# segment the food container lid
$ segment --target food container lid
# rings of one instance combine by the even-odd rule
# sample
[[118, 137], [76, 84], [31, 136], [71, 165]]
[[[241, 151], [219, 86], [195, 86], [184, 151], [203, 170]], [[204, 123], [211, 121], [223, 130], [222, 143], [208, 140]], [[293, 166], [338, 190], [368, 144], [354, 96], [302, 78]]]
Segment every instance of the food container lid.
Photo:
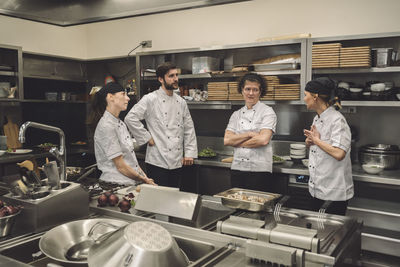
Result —
[[360, 151], [372, 153], [393, 154], [397, 154], [400, 153], [400, 150], [398, 146], [397, 145], [379, 144], [370, 144], [363, 146]]

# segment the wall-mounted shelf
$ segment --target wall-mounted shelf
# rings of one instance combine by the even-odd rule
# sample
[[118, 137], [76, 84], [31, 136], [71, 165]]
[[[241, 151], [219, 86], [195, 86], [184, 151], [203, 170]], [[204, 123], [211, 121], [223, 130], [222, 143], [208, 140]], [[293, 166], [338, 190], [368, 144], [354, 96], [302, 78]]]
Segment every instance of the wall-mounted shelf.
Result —
[[19, 75], [15, 72], [11, 71], [0, 71], [0, 76], [16, 76]]
[[53, 103], [74, 104], [86, 104], [89, 102], [85, 101], [52, 101], [48, 100], [34, 99], [23, 99], [25, 100], [20, 100], [20, 102], [27, 103]]
[[342, 106], [357, 106], [376, 107], [400, 107], [400, 101], [343, 101], [341, 102]]
[[369, 68], [352, 68], [328, 69], [314, 69], [312, 70], [313, 74], [342, 74], [371, 73], [393, 73], [400, 72], [400, 67], [398, 66], [390, 66], [392, 67], [380, 68], [375, 67]]
[[76, 78], [77, 79], [72, 78], [68, 78], [59, 76], [44, 76], [28, 75], [24, 75], [24, 78], [35, 79], [47, 80], [64, 81], [75, 82], [84, 83], [88, 81], [86, 79], [82, 79], [82, 77]]

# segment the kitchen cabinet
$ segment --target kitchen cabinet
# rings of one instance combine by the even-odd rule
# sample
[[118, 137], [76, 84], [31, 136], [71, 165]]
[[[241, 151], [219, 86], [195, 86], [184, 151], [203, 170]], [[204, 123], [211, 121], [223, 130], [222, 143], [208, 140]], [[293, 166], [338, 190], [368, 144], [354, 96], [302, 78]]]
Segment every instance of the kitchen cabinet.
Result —
[[[17, 46], [1, 45], [0, 43], [0, 83], [4, 85], [0, 89], [3, 90], [0, 95], [0, 101], [14, 101], [23, 98], [23, 89], [22, 67], [22, 48]], [[3, 89], [5, 83], [7, 86], [9, 91], [11, 87], [16, 87], [17, 89], [14, 95], [14, 98], [7, 98], [11, 93]]]
[[[377, 48], [393, 48], [393, 51], [400, 51], [400, 32], [390, 33], [344, 36], [338, 37], [310, 38], [307, 50], [307, 80], [317, 77], [326, 76], [330, 77], [335, 80], [349, 82], [353, 83], [355, 87], [362, 87], [364, 92], [368, 92], [367, 83], [371, 81], [390, 82], [394, 82], [394, 88], [387, 92], [377, 93], [372, 92], [372, 95], [353, 94], [348, 96], [347, 100], [342, 101], [343, 106], [390, 107], [400, 107], [400, 99], [397, 99], [396, 94], [400, 93], [400, 66], [399, 57], [394, 56], [394, 59], [390, 66], [382, 67], [375, 67], [372, 49]], [[340, 43], [343, 48], [370, 46], [371, 50], [371, 66], [357, 67], [321, 68], [312, 68], [312, 45], [331, 44], [334, 43]], [[357, 62], [356, 57], [358, 52], [354, 52], [353, 62]]]
[[[181, 70], [181, 74], [179, 75], [180, 87], [208, 90], [208, 82], [235, 82], [246, 72], [233, 72], [231, 71], [234, 66], [250, 65], [253, 61], [269, 58], [276, 56], [290, 54], [300, 54], [300, 61], [299, 68], [292, 69], [261, 71], [253, 71], [264, 76], [275, 76], [281, 79], [289, 80], [293, 83], [299, 84], [301, 89], [298, 97], [294, 100], [284, 101], [284, 103], [295, 104], [302, 104], [301, 96], [306, 82], [306, 61], [307, 39], [292, 39], [294, 40], [275, 41], [260, 43], [254, 43], [213, 48], [199, 48], [176, 50], [148, 52], [137, 53], [136, 58], [136, 65], [137, 71], [136, 78], [139, 90], [140, 97], [159, 88], [159, 84], [155, 76], [154, 71], [159, 64], [168, 61], [174, 62]], [[199, 102], [193, 101], [187, 101], [188, 105], [190, 109], [231, 109], [231, 105], [243, 105], [244, 102], [240, 100], [223, 100]], [[192, 72], [192, 59], [202, 57], [218, 58], [220, 62], [218, 71], [194, 74]], [[264, 103], [273, 104], [282, 102], [279, 100], [269, 100]]]

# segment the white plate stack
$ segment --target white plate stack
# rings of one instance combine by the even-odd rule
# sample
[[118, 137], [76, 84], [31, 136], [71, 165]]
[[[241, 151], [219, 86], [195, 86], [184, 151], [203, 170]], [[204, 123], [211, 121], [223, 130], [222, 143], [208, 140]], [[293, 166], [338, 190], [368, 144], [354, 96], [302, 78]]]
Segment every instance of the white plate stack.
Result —
[[305, 144], [297, 143], [292, 143], [294, 144], [290, 144], [290, 156], [293, 161], [302, 161], [300, 160], [306, 158], [306, 146]]

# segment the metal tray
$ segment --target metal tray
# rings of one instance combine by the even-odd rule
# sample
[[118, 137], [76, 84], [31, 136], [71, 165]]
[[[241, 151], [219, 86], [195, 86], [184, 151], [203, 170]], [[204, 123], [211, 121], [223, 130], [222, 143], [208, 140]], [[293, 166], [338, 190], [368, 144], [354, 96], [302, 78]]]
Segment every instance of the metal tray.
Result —
[[[220, 197], [222, 204], [228, 207], [236, 209], [241, 209], [251, 211], [256, 211], [256, 212], [269, 209], [281, 195], [279, 194], [257, 191], [238, 188], [233, 188], [214, 195], [214, 197]], [[256, 200], [237, 199], [230, 197], [228, 197], [232, 195], [239, 195], [247, 198], [250, 197], [255, 197], [264, 198], [265, 200], [264, 202], [254, 201]]]
[[279, 64], [253, 64], [254, 68], [254, 71], [263, 71], [280, 70], [293, 70], [298, 68], [299, 63], [281, 63]]

